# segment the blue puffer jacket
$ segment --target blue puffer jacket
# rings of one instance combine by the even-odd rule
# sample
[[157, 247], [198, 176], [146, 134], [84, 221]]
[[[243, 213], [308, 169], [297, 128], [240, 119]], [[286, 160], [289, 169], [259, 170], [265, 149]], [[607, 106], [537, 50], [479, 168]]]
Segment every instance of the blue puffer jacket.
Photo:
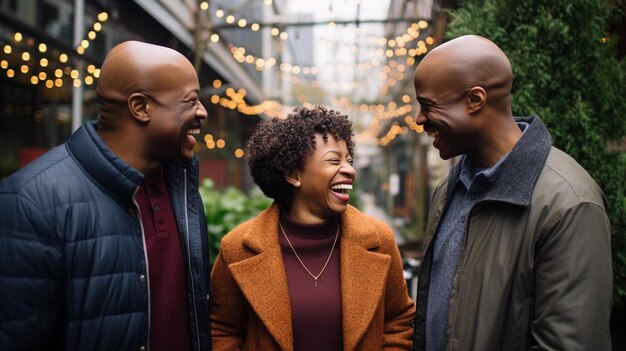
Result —
[[[142, 229], [133, 197], [144, 177], [110, 151], [96, 133], [96, 122], [87, 122], [62, 145], [55, 148], [0, 183], [0, 350], [148, 350], [149, 320], [149, 297], [146, 252]], [[191, 161], [179, 161], [164, 165], [165, 178], [179, 228], [188, 275], [188, 300], [192, 343], [194, 350], [207, 350], [211, 348], [208, 295], [210, 273], [206, 226], [203, 207], [198, 191], [198, 156]]]

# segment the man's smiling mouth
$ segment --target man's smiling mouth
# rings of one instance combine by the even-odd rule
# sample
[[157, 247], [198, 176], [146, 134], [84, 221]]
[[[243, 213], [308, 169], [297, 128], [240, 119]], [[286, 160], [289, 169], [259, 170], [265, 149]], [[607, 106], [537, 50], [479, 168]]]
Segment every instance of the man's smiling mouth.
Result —
[[200, 128], [192, 128], [194, 129], [190, 129], [185, 133], [189, 136], [198, 135], [200, 134]]
[[439, 132], [439, 131], [435, 129], [430, 129], [430, 128], [426, 130], [427, 135], [431, 137], [438, 137], [440, 133]]

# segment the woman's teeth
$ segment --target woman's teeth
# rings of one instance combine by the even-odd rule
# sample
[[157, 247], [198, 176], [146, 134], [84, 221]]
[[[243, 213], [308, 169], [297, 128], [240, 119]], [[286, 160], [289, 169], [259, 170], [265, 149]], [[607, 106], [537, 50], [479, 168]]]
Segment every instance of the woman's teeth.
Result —
[[336, 192], [346, 192], [353, 189], [353, 186], [350, 184], [339, 184], [331, 187], [331, 191], [332, 190]]

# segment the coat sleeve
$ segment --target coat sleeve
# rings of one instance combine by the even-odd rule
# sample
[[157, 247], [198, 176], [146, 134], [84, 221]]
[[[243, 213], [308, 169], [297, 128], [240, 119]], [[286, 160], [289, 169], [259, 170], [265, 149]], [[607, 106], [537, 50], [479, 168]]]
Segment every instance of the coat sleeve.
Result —
[[223, 252], [220, 252], [213, 267], [211, 275], [211, 322], [213, 351], [232, 350], [242, 350], [246, 335], [248, 315], [246, 306], [247, 302], [230, 272], [227, 264], [223, 256]]
[[0, 349], [6, 350], [27, 349], [51, 349], [63, 335], [63, 331], [58, 329], [62, 326], [63, 300], [63, 245], [56, 240], [51, 228], [42, 215], [46, 210], [38, 207], [31, 200], [14, 193], [0, 192]]
[[389, 252], [391, 259], [386, 287], [385, 298], [385, 317], [383, 335], [383, 349], [388, 350], [412, 350], [412, 345], [413, 328], [412, 323], [415, 313], [415, 309], [414, 304], [408, 293], [408, 289], [403, 273], [403, 266], [401, 257], [397, 246], [393, 240], [393, 235], [387, 226], [386, 230], [391, 238], [389, 245]]
[[604, 210], [596, 205], [585, 203], [571, 209], [560, 218], [553, 228], [542, 237], [538, 238], [535, 260], [535, 296], [533, 318], [531, 328], [532, 337], [531, 344], [535, 349], [550, 350], [610, 350], [610, 339], [609, 324], [612, 301], [612, 268], [610, 236], [610, 223]]

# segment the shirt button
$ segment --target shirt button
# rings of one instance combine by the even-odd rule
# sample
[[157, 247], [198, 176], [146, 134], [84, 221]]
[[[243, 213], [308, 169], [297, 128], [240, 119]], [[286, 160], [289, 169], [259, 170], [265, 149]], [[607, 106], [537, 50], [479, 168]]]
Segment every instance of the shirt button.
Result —
[[466, 216], [462, 216], [461, 219], [461, 223], [465, 223], [466, 219]]
[[157, 210], [155, 211], [160, 211], [160, 206], [158, 205], [156, 205], [155, 209]]
[[146, 347], [147, 346], [143, 345], [140, 347], [140, 351], [146, 351]]
[[146, 279], [147, 281], [146, 275], [142, 273], [142, 274], [139, 275], [139, 279], [141, 283], [145, 285], [146, 283]]

